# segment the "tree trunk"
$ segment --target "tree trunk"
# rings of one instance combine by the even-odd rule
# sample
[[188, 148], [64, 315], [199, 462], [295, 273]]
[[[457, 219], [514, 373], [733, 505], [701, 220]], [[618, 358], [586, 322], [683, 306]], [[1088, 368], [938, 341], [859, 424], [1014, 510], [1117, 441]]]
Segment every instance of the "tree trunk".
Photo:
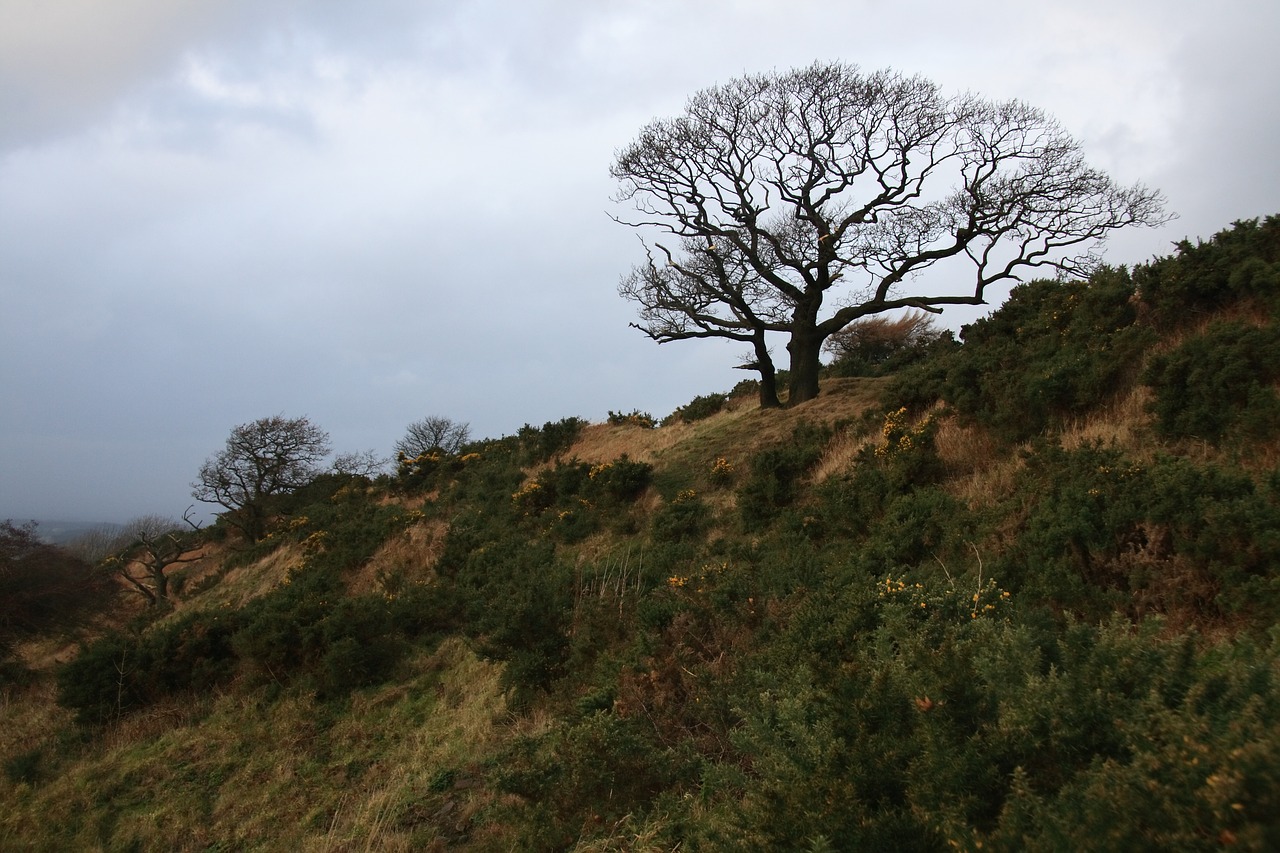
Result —
[[158, 605], [168, 602], [169, 596], [169, 579], [164, 570], [166, 566], [157, 560], [157, 567], [153, 569], [154, 588], [155, 598], [152, 603]]
[[761, 409], [781, 408], [782, 406], [777, 394], [776, 372], [771, 364], [767, 370], [762, 369], [759, 390], [760, 405]]
[[776, 369], [764, 340], [763, 332], [758, 332], [754, 344], [757, 368], [760, 374], [760, 384], [759, 389], [760, 405], [761, 409], [780, 408], [781, 406], [777, 393]]
[[821, 347], [824, 339], [816, 329], [817, 305], [810, 313], [798, 308], [794, 318], [790, 340], [787, 346], [790, 356], [789, 396], [787, 405], [792, 406], [816, 398], [819, 393], [819, 379]]

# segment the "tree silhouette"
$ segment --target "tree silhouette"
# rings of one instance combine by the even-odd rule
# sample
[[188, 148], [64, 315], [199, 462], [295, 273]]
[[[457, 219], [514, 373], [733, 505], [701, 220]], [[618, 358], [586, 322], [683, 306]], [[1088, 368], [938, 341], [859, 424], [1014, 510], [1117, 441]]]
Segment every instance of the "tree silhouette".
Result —
[[[1016, 101], [994, 103], [969, 95], [945, 97], [933, 82], [887, 70], [864, 75], [855, 65], [821, 63], [797, 70], [744, 77], [694, 94], [680, 117], [653, 121], [617, 155], [610, 174], [620, 183], [615, 200], [632, 204], [638, 215], [618, 222], [674, 238], [673, 245], [647, 241], [648, 260], [622, 279], [620, 294], [640, 304], [640, 329], [658, 342], [715, 336], [750, 343], [763, 376], [772, 374], [765, 335], [783, 333], [790, 356], [789, 404], [817, 396], [821, 349], [826, 339], [858, 318], [909, 307], [938, 314], [946, 305], [983, 304], [985, 288], [1036, 267], [1084, 277], [1100, 263], [1098, 252], [1108, 233], [1122, 226], [1165, 222], [1161, 195], [1140, 185], [1124, 188], [1084, 162], [1078, 142], [1042, 111]], [[939, 264], [968, 267], [973, 278], [961, 289], [955, 273], [937, 278], [947, 290], [918, 287], [916, 277]]]
[[218, 504], [229, 510], [225, 518], [254, 542], [263, 537], [268, 516], [266, 502], [268, 498], [293, 491], [311, 482], [320, 472], [318, 464], [330, 451], [328, 434], [304, 417], [290, 419], [277, 415], [234, 427], [223, 450], [206, 460], [193, 484], [193, 496], [199, 501]]

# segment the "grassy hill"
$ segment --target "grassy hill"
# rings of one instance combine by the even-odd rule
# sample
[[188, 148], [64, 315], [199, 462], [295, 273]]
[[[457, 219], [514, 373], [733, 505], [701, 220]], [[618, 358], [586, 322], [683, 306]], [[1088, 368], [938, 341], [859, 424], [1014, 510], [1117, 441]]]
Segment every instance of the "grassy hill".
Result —
[[174, 607], [159, 613], [122, 589], [92, 612], [11, 641], [0, 708], [0, 848], [44, 850], [1187, 850], [1280, 848], [1280, 289], [1280, 218], [1245, 223], [1134, 270], [1105, 270], [1086, 283], [1029, 282], [992, 316], [887, 365], [834, 366], [817, 399], [786, 410], [759, 410], [750, 389], [698, 399], [657, 428], [640, 413], [590, 425], [573, 418], [409, 461], [381, 480], [327, 475], [276, 504], [268, 538], [247, 544], [220, 522], [203, 535], [200, 560], [179, 568]]

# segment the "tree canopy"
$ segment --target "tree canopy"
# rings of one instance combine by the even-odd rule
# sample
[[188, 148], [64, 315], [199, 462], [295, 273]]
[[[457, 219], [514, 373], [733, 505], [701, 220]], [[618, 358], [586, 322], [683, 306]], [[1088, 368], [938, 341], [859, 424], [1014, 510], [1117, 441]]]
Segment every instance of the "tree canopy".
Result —
[[456, 454], [467, 443], [470, 433], [469, 424], [455, 421], [443, 416], [429, 416], [412, 423], [407, 427], [405, 436], [396, 442], [395, 449], [402, 457], [412, 459], [426, 453], [436, 451], [449, 455]]
[[287, 493], [310, 483], [320, 473], [319, 462], [330, 453], [329, 435], [304, 417], [292, 418], [276, 415], [235, 427], [228, 438], [225, 447], [203, 464], [193, 485], [193, 496], [199, 501], [219, 504], [230, 511], [229, 521], [255, 541], [265, 533], [266, 514], [263, 500], [271, 496]]
[[[682, 116], [652, 121], [616, 157], [610, 172], [620, 186], [615, 200], [632, 204], [638, 214], [618, 221], [674, 240], [646, 239], [647, 260], [622, 279], [620, 293], [640, 306], [639, 328], [657, 342], [718, 336], [752, 345], [751, 366], [762, 373], [762, 403], [769, 405], [774, 367], [765, 336], [784, 333], [790, 357], [789, 403], [817, 396], [821, 349], [827, 338], [859, 318], [903, 308], [939, 312], [946, 305], [983, 304], [986, 288], [1041, 267], [1069, 276], [1084, 276], [1099, 266], [1101, 243], [1117, 227], [1165, 222], [1161, 195], [1140, 185], [1122, 187], [1084, 161], [1080, 144], [1044, 112], [1018, 101], [991, 102], [972, 95], [945, 96], [934, 82], [888, 70], [866, 73], [842, 63], [816, 63], [804, 69], [748, 76], [703, 90], [690, 98]], [[916, 276], [945, 261], [967, 266], [973, 276], [962, 289], [951, 274], [934, 290], [916, 284]]]

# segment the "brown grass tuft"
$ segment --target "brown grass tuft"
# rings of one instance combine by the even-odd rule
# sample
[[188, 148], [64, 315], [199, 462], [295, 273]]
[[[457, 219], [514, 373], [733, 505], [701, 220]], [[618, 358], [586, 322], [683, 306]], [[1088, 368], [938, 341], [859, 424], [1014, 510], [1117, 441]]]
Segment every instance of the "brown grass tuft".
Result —
[[358, 594], [380, 591], [380, 578], [397, 575], [409, 582], [420, 583], [432, 580], [434, 567], [442, 552], [448, 531], [448, 523], [442, 520], [425, 520], [388, 539], [376, 553], [351, 576], [346, 580], [349, 593]]
[[939, 419], [935, 440], [935, 445], [939, 457], [949, 472], [958, 475], [972, 474], [984, 471], [1001, 461], [1003, 454], [1000, 443], [986, 430], [979, 426], [962, 424], [955, 416]]
[[846, 429], [835, 436], [826, 447], [821, 458], [813, 470], [811, 480], [813, 484], [821, 484], [831, 477], [846, 471], [852, 467], [858, 455], [864, 448], [875, 444], [880, 439], [875, 433], [855, 435], [854, 431]]
[[1012, 494], [1017, 484], [1020, 472], [1026, 465], [1019, 448], [1008, 453], [994, 458], [984, 467], [964, 476], [953, 477], [946, 482], [946, 490], [971, 508], [992, 506]]
[[1156, 444], [1152, 435], [1152, 417], [1146, 409], [1151, 399], [1151, 390], [1145, 386], [1137, 386], [1065, 427], [1060, 434], [1060, 444], [1064, 449], [1071, 450], [1094, 444], [1118, 448], [1139, 459], [1149, 461]]

